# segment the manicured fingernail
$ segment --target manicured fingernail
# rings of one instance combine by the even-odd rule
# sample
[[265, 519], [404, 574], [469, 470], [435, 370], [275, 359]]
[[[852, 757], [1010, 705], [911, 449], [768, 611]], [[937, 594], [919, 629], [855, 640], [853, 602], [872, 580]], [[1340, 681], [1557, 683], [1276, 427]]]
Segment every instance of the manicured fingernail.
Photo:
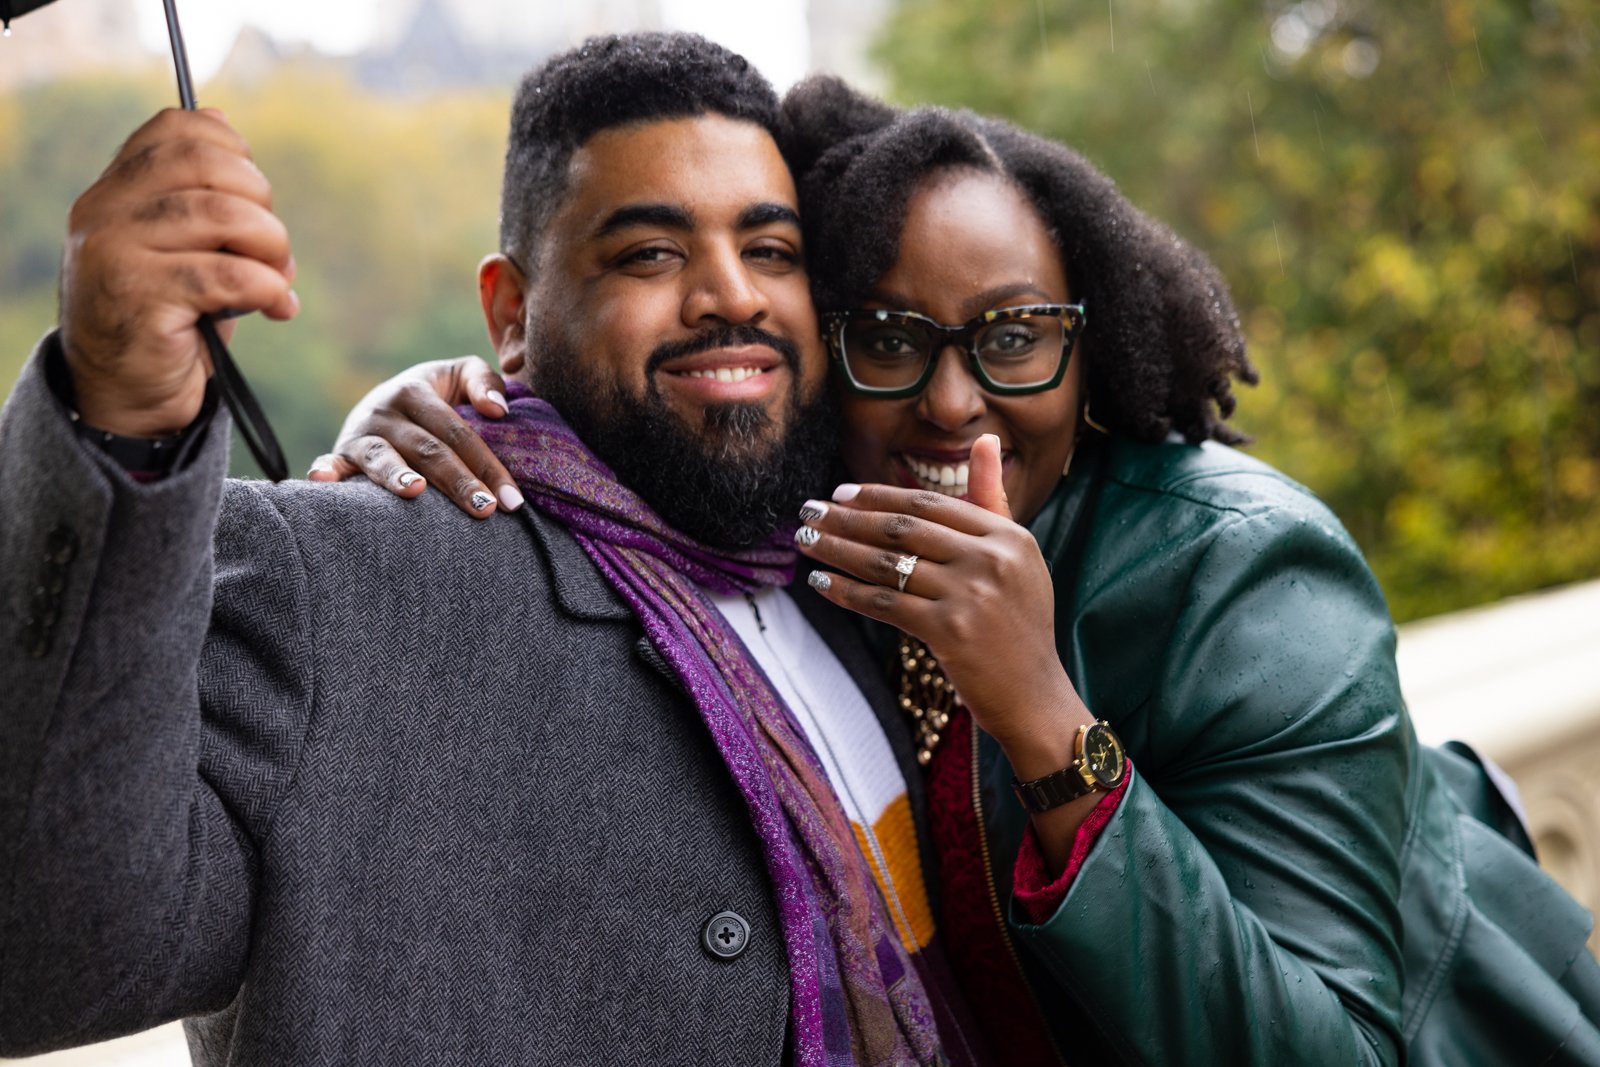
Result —
[[820, 539], [820, 532], [811, 526], [802, 526], [794, 533], [794, 540], [800, 545], [808, 548], [814, 546]]
[[516, 487], [511, 485], [502, 485], [497, 493], [500, 504], [507, 511], [515, 511], [523, 505], [524, 497]]
[[860, 484], [845, 483], [838, 486], [832, 494], [832, 500], [836, 502], [848, 502], [853, 500], [859, 495], [861, 488]]
[[400, 488], [404, 489], [421, 480], [421, 476], [414, 471], [406, 470], [398, 475], [396, 480]]
[[479, 511], [487, 510], [495, 501], [495, 497], [490, 493], [484, 490], [474, 491], [470, 498], [470, 503], [473, 509]]
[[807, 500], [798, 514], [800, 518], [804, 523], [813, 523], [821, 521], [827, 515], [828, 507], [825, 503], [814, 500]]
[[820, 571], [813, 571], [808, 576], [808, 584], [812, 587], [820, 591], [826, 591], [831, 587], [832, 581], [831, 576], [827, 573]]
[[506, 411], [510, 410], [508, 404], [504, 396], [498, 391], [491, 390], [486, 393], [488, 399]]
[[321, 461], [313, 462], [307, 474], [333, 474], [333, 468], [331, 463]]

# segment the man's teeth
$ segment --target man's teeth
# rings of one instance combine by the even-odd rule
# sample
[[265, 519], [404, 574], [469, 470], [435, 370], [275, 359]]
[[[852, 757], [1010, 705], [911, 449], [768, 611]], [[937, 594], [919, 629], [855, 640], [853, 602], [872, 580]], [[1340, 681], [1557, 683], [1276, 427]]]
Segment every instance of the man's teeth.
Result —
[[763, 372], [757, 367], [745, 367], [731, 368], [725, 367], [715, 369], [693, 370], [681, 372], [684, 376], [733, 383], [742, 381]]
[[904, 456], [905, 462], [923, 488], [953, 496], [966, 496], [968, 487], [969, 475], [969, 464], [965, 462], [955, 465], [944, 465], [927, 463], [910, 456]]

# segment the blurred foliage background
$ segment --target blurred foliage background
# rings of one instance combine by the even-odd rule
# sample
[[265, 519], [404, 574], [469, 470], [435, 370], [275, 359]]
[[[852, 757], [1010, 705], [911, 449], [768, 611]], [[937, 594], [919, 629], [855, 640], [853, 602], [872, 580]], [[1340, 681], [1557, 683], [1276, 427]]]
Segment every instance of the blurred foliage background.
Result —
[[[1368, 554], [1400, 621], [1600, 574], [1600, 25], [1593, 0], [1430, 0], [1410, 5], [1361, 0], [1117, 0], [1069, 5], [1032, 0], [898, 0], [875, 51], [893, 98], [995, 112], [1074, 145], [1116, 179], [1130, 198], [1213, 256], [1231, 282], [1264, 383], [1243, 396], [1237, 421], [1258, 439], [1252, 450], [1310, 486], [1333, 506]], [[289, 66], [247, 85], [220, 78], [203, 91], [249, 138], [295, 241], [304, 314], [289, 326], [245, 320], [233, 344], [299, 471], [330, 442], [344, 410], [381, 375], [411, 362], [485, 349], [473, 278], [477, 259], [494, 248], [499, 163], [510, 90], [397, 99], [363, 90], [323, 68]], [[66, 209], [127, 133], [171, 96], [166, 74], [147, 79], [57, 83], [0, 97], [0, 376], [8, 383], [54, 314], [56, 275]], [[251, 473], [247, 454], [235, 448], [236, 472]]]
[[1263, 384], [1243, 394], [1236, 421], [1258, 440], [1252, 451], [1306, 483], [1329, 502], [1366, 551], [1401, 621], [1600, 573], [1600, 7], [1589, 0], [1431, 0], [1402, 4], [1372, 0], [1124, 0], [1066, 5], [1024, 0], [901, 0], [877, 51], [897, 97], [997, 113], [1072, 144], [1108, 172], [1132, 200], [1209, 253], [1231, 282]]
[[[257, 316], [241, 320], [231, 348], [269, 416], [297, 476], [330, 444], [348, 408], [379, 379], [413, 362], [488, 350], [474, 281], [477, 262], [497, 247], [499, 183], [510, 92], [453, 92], [414, 98], [376, 94], [321, 66], [292, 64], [248, 85], [230, 84], [225, 75], [203, 88], [201, 103], [221, 108], [249, 141], [255, 160], [273, 183], [275, 210], [290, 229], [298, 270], [295, 286], [304, 310], [291, 324], [270, 323]], [[130, 133], [173, 98], [171, 74], [156, 66], [148, 78], [55, 82], [0, 97], [0, 375], [8, 391], [34, 342], [56, 319], [56, 288], [65, 222], [71, 203], [95, 178]], [[247, 450], [236, 439], [232, 458], [235, 475], [260, 476]]]

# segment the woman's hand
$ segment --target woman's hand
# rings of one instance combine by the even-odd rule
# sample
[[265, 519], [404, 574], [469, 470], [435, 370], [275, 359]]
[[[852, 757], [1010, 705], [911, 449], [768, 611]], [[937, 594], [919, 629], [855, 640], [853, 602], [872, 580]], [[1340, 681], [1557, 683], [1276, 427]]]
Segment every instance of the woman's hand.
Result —
[[[1032, 534], [1012, 520], [1002, 485], [999, 439], [987, 434], [972, 447], [968, 500], [963, 501], [932, 492], [879, 485], [841, 486], [831, 503], [808, 501], [796, 542], [807, 556], [843, 571], [812, 583], [831, 602], [899, 628], [925, 642], [978, 724], [1000, 742], [1019, 779], [1030, 780], [1059, 770], [1073, 762], [1077, 727], [1094, 722], [1060, 663], [1054, 636], [1054, 592], [1048, 567]], [[1066, 843], [1097, 798], [1092, 794], [1034, 819], [1048, 859], [1056, 860], [1052, 843]], [[912, 554], [918, 558], [901, 592], [896, 562]]]
[[313, 481], [333, 482], [361, 474], [403, 498], [419, 496], [431, 481], [467, 514], [483, 519], [499, 508], [510, 511], [522, 506], [523, 498], [511, 476], [474, 431], [455, 413], [454, 406], [468, 401], [483, 416], [498, 419], [507, 413], [503, 379], [480, 357], [468, 356], [457, 359], [424, 363], [407, 370], [372, 389], [347, 416], [333, 451], [315, 459], [307, 476]]

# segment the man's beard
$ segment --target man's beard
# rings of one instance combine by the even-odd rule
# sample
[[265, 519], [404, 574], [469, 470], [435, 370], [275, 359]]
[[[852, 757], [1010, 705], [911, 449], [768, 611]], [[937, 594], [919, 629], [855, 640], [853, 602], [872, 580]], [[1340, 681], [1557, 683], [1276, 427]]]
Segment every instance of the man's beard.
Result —
[[[717, 328], [687, 341], [659, 345], [646, 363], [646, 393], [639, 397], [590, 373], [581, 356], [543, 339], [529, 373], [534, 392], [555, 407], [580, 439], [670, 526], [705, 545], [726, 549], [749, 547], [767, 539], [794, 516], [801, 502], [823, 489], [837, 450], [838, 414], [832, 391], [822, 386], [813, 397], [801, 397], [798, 351], [791, 342], [751, 326]], [[668, 406], [657, 384], [657, 369], [668, 360], [701, 351], [754, 344], [767, 346], [782, 354], [795, 384], [786, 403], [786, 430], [775, 434], [772, 419], [760, 404], [732, 402], [706, 406], [701, 426], [689, 426]]]

